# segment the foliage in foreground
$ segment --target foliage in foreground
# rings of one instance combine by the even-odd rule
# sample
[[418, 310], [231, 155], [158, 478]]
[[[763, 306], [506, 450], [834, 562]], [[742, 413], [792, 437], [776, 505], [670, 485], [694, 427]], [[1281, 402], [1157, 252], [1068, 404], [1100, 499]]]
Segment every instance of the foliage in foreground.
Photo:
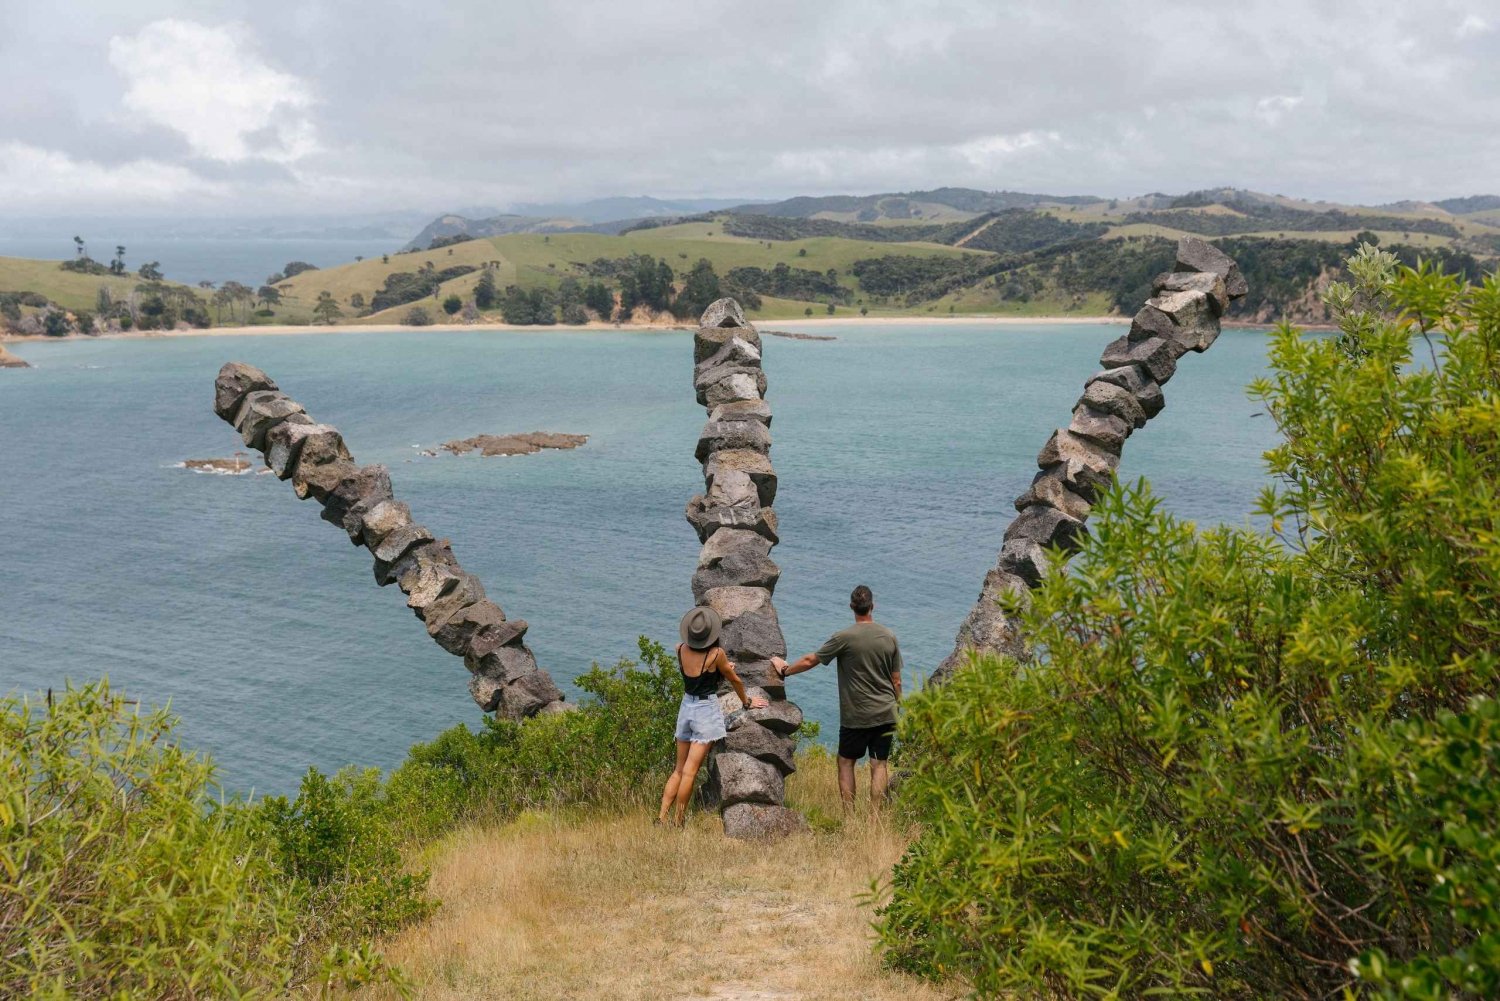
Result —
[[460, 724], [428, 745], [418, 745], [388, 780], [375, 769], [346, 769], [332, 778], [310, 769], [296, 798], [270, 797], [254, 804], [218, 802], [211, 760], [181, 749], [172, 739], [173, 718], [164, 711], [141, 713], [104, 682], [69, 690], [53, 703], [10, 698], [0, 701], [0, 996], [56, 998], [195, 997], [268, 997], [308, 985], [351, 987], [374, 979], [405, 985], [368, 940], [426, 916], [437, 905], [427, 895], [427, 874], [405, 864], [406, 847], [466, 820], [507, 817], [530, 807], [582, 803], [607, 807], [639, 801], [668, 767], [679, 682], [673, 661], [661, 646], [642, 639], [643, 668], [624, 660], [613, 671], [596, 668], [577, 682], [594, 696], [575, 710], [518, 723], [488, 720], [478, 733]]
[[1500, 630], [1500, 283], [1473, 287], [1429, 268], [1398, 269], [1393, 257], [1365, 248], [1349, 262], [1357, 284], [1332, 288], [1326, 302], [1342, 323], [1338, 338], [1308, 338], [1284, 327], [1272, 339], [1272, 377], [1254, 386], [1285, 439], [1266, 456], [1281, 488], [1267, 490], [1260, 505], [1272, 534], [1222, 528], [1201, 532], [1162, 513], [1144, 484], [1104, 499], [1071, 573], [1054, 572], [1026, 612], [1034, 663], [984, 659], [914, 700], [902, 728], [915, 753], [902, 795], [925, 829], [897, 869], [879, 930], [893, 962], [914, 972], [965, 979], [982, 997], [1029, 990], [1070, 997], [1137, 997], [1155, 993], [1234, 997], [1330, 997], [1343, 991], [1415, 998], [1500, 997], [1500, 705], [1495, 701]]

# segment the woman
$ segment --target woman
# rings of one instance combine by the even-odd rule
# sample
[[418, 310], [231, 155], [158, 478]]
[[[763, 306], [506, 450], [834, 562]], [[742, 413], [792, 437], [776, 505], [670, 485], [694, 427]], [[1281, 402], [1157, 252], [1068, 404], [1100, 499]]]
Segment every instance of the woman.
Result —
[[698, 607], [687, 613], [680, 622], [681, 642], [676, 649], [684, 690], [676, 726], [676, 763], [663, 791], [658, 823], [667, 825], [672, 805], [676, 806], [675, 826], [681, 827], [697, 773], [711, 745], [726, 736], [725, 720], [716, 694], [721, 678], [731, 684], [744, 707], [765, 708], [769, 703], [763, 698], [750, 699], [742, 682], [718, 641], [722, 624], [719, 615], [712, 608]]

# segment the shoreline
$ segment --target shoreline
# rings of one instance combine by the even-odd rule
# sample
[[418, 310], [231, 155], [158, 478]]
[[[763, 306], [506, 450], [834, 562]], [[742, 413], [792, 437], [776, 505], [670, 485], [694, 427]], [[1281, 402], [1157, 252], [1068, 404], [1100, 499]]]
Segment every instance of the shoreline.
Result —
[[[227, 326], [171, 331], [130, 331], [94, 335], [72, 334], [61, 336], [0, 334], [0, 345], [91, 340], [247, 336], [282, 336], [332, 334], [485, 332], [489, 331], [554, 332], [629, 332], [652, 333], [694, 330], [684, 323], [640, 323], [622, 324], [594, 322], [582, 326], [548, 325], [521, 325], [500, 323], [434, 324], [418, 327], [395, 324], [283, 325]], [[757, 329], [820, 327], [922, 325], [953, 326], [997, 325], [1010, 326], [1129, 325], [1129, 316], [1018, 316], [946, 315], [942, 316], [817, 317], [778, 321], [753, 321]], [[1233, 320], [1221, 322], [1225, 329], [1268, 329], [1275, 324]], [[1310, 330], [1333, 329], [1327, 324], [1296, 324], [1300, 328]]]

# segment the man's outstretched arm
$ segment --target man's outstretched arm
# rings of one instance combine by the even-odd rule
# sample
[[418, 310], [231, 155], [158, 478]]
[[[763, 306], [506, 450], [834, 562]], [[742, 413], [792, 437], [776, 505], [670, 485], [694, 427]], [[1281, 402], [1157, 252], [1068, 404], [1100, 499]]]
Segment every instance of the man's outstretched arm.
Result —
[[810, 653], [800, 658], [794, 662], [790, 663], [779, 657], [772, 657], [772, 664], [783, 677], [804, 672], [818, 666], [822, 662], [816, 653]]

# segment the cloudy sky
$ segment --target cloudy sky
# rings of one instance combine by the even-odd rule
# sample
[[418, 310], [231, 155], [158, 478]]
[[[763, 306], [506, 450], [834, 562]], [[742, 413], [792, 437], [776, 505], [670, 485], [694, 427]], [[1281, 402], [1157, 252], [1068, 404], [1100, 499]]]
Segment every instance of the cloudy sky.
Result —
[[815, 0], [545, 2], [530, 0], [0, 0], [0, 217], [66, 214], [239, 214], [424, 209], [617, 195], [767, 197], [955, 185], [1114, 196], [1224, 185], [1366, 203], [1500, 191], [1500, 2], [1151, 2]]

